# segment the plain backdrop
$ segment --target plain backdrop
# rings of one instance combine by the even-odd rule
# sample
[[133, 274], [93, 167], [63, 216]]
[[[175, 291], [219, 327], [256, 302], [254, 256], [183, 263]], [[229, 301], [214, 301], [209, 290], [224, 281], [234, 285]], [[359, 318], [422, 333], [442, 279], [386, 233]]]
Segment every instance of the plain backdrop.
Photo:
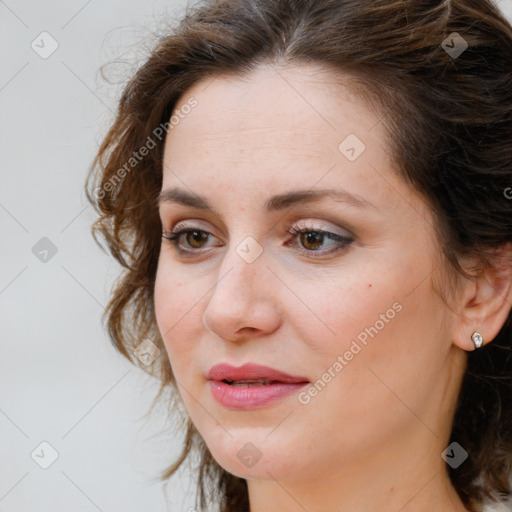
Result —
[[[119, 267], [97, 247], [90, 234], [93, 212], [82, 191], [87, 170], [112, 118], [120, 88], [102, 81], [98, 68], [117, 59], [135, 63], [143, 56], [152, 32], [161, 33], [184, 8], [184, 0], [0, 0], [0, 215], [1, 237], [0, 295], [0, 512], [184, 511], [194, 506], [194, 487], [185, 470], [165, 489], [154, 477], [177, 455], [182, 439], [169, 433], [169, 420], [164, 413], [143, 418], [157, 390], [156, 383], [117, 354], [101, 328], [101, 315]], [[501, 0], [500, 6], [512, 20], [512, 0]], [[110, 78], [121, 80], [131, 67], [119, 65], [119, 76]]]

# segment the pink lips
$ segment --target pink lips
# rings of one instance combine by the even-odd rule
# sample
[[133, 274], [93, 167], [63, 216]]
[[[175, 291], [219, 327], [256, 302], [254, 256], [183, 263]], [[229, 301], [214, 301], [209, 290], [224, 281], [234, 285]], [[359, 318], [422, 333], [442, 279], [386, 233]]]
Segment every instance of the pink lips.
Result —
[[[249, 410], [263, 407], [282, 399], [310, 383], [307, 378], [293, 376], [272, 368], [250, 363], [246, 364], [237, 368], [225, 363], [212, 366], [206, 377], [210, 382], [210, 387], [213, 397], [222, 405], [230, 409], [239, 410]], [[266, 383], [257, 384], [241, 387], [223, 381], [230, 381], [234, 382], [259, 380], [264, 379]]]

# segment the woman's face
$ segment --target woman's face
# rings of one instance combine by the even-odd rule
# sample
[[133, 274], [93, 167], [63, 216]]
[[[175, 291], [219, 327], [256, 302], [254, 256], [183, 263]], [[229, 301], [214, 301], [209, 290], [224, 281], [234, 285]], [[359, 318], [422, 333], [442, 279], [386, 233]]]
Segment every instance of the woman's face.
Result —
[[[178, 251], [170, 240], [162, 239], [155, 291], [156, 316], [183, 402], [215, 459], [229, 472], [247, 479], [302, 479], [368, 465], [381, 459], [407, 474], [408, 465], [418, 465], [418, 452], [440, 464], [462, 368], [461, 352], [451, 343], [454, 320], [432, 286], [440, 249], [433, 232], [433, 219], [422, 198], [398, 177], [386, 148], [385, 128], [377, 116], [343, 86], [320, 81], [317, 67], [305, 66], [278, 70], [264, 65], [243, 80], [231, 77], [202, 80], [185, 93], [174, 111], [180, 113], [166, 139], [160, 214], [165, 235], [184, 228], [191, 231], [177, 237]], [[290, 380], [265, 371], [209, 374], [211, 368], [224, 362], [236, 368], [253, 362], [297, 378]], [[236, 381], [262, 378], [279, 383], [221, 383], [223, 377]], [[206, 204], [194, 204], [184, 196], [202, 197]], [[284, 195], [314, 192], [316, 200], [306, 197]], [[193, 108], [181, 108], [193, 98], [198, 104]]]

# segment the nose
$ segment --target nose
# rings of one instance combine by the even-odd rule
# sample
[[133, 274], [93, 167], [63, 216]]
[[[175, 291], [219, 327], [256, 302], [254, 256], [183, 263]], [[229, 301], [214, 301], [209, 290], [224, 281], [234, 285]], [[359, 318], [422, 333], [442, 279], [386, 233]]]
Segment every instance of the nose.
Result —
[[203, 324], [209, 329], [225, 340], [238, 341], [249, 338], [260, 337], [275, 331], [280, 325], [281, 317], [278, 306], [275, 301], [277, 296], [276, 289], [275, 276], [267, 267], [267, 263], [264, 252], [255, 260], [251, 262], [246, 261], [236, 250], [236, 245], [229, 248], [223, 260], [207, 306], [203, 316]]

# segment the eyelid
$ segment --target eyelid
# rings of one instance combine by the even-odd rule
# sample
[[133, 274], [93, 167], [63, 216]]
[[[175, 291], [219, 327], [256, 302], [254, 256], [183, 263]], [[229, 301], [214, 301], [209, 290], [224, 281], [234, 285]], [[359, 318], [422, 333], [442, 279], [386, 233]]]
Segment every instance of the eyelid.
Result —
[[[357, 238], [352, 231], [345, 227], [332, 227], [332, 222], [325, 220], [316, 220], [300, 218], [301, 219], [288, 221], [291, 227], [285, 231], [289, 233], [291, 228], [295, 226], [299, 229], [306, 229], [311, 231], [328, 232], [347, 238], [353, 239]], [[211, 230], [210, 228], [201, 225], [202, 220], [196, 219], [188, 219], [179, 221], [168, 231], [166, 233], [171, 234], [179, 231], [183, 229], [195, 229], [204, 231], [218, 238]], [[327, 225], [320, 225], [319, 222], [327, 222]], [[338, 232], [341, 228], [342, 232]]]
[[171, 228], [170, 233], [174, 233], [181, 230], [186, 229], [195, 230], [193, 229], [204, 231], [216, 236], [209, 227], [203, 226], [200, 220], [196, 219], [192, 219], [186, 220], [179, 221]]
[[[352, 231], [345, 227], [336, 226], [332, 228], [332, 223], [329, 221], [309, 220], [310, 225], [307, 220], [301, 218], [301, 219], [292, 223], [292, 227], [295, 226], [300, 229], [306, 229], [312, 231], [329, 232], [342, 237], [353, 239], [357, 238]], [[325, 225], [318, 224], [320, 222], [326, 222], [329, 224]], [[339, 232], [340, 229], [343, 232]]]

